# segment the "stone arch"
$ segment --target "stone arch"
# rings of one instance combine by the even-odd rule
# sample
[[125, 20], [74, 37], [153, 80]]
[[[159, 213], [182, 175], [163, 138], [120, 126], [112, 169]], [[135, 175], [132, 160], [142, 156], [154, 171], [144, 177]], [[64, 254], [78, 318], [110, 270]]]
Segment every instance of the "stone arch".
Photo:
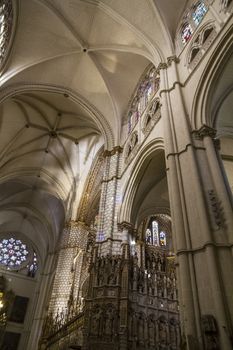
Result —
[[233, 27], [231, 26], [215, 49], [207, 64], [205, 69], [203, 73], [197, 88], [194, 99], [191, 114], [191, 124], [193, 129], [199, 129], [202, 125], [207, 125], [210, 127], [215, 127], [215, 116], [211, 112], [211, 108], [210, 104], [212, 96], [217, 85], [220, 75], [221, 75], [226, 64], [229, 60], [232, 53], [233, 31]]
[[127, 222], [131, 222], [132, 210], [134, 198], [136, 193], [138, 180], [143, 170], [143, 166], [145, 162], [152, 158], [155, 153], [159, 152], [164, 151], [164, 142], [162, 138], [158, 138], [148, 143], [145, 147], [143, 147], [135, 159], [134, 167], [131, 174], [130, 178], [125, 187], [123, 196], [122, 201], [122, 205], [119, 216], [120, 222], [126, 221]]
[[192, 70], [198, 63], [205, 54], [206, 53], [217, 34], [216, 25], [215, 21], [211, 20], [210, 20], [201, 25], [197, 32], [190, 41], [190, 43], [188, 51], [186, 57], [186, 63], [187, 67]]

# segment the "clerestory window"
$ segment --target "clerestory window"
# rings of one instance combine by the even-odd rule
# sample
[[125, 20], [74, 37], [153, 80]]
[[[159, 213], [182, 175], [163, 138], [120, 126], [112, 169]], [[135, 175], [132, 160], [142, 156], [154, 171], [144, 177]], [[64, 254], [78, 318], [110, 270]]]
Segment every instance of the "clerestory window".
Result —
[[152, 98], [159, 89], [159, 85], [160, 81], [158, 73], [155, 67], [153, 66], [154, 67], [150, 67], [140, 82], [134, 94], [132, 102], [129, 109], [128, 116], [128, 133], [132, 133], [131, 132], [139, 120], [139, 119], [143, 113], [150, 102]]
[[179, 41], [181, 41], [182, 45], [185, 46], [191, 38], [195, 30], [199, 25], [203, 19], [208, 10], [208, 8], [205, 2], [206, 1], [198, 1], [187, 11], [183, 17], [182, 23], [181, 25], [178, 33], [179, 37]]

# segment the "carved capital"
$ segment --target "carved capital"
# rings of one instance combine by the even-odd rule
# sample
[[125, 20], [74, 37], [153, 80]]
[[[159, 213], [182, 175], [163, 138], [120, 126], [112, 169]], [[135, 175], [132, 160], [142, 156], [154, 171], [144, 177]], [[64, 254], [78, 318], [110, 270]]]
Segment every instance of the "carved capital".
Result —
[[134, 230], [133, 225], [131, 223], [127, 222], [123, 221], [125, 222], [118, 223], [118, 229], [119, 231], [128, 230], [128, 232], [133, 232]]
[[116, 146], [111, 150], [105, 150], [103, 156], [106, 157], [112, 156], [118, 153], [122, 153], [123, 152], [123, 148], [120, 146]]
[[70, 229], [79, 227], [80, 226], [86, 226], [84, 222], [83, 221], [69, 220], [71, 221], [67, 221], [65, 225], [65, 228], [70, 228]]
[[159, 71], [163, 69], [167, 69], [168, 68], [168, 64], [164, 62], [160, 62], [156, 70], [159, 74]]
[[174, 56], [171, 56], [167, 58], [167, 62], [168, 66], [171, 66], [172, 62], [177, 63], [181, 62], [180, 61], [179, 59], [176, 55], [172, 55]]
[[207, 137], [207, 136], [212, 138], [213, 139], [215, 138], [216, 134], [216, 129], [210, 127], [206, 125], [203, 125], [200, 129], [196, 130], [193, 132], [195, 139], [201, 140], [205, 137]]
[[65, 223], [65, 228], [70, 228], [76, 226], [74, 227], [78, 226], [78, 222], [74, 220], [70, 220]]

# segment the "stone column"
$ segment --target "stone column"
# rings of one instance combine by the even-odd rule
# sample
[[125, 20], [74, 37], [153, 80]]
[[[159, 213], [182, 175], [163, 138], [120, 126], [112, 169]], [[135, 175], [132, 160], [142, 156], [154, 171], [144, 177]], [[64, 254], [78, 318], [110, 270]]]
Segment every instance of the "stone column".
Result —
[[117, 222], [117, 218], [118, 210], [120, 202], [120, 196], [119, 181], [121, 173], [121, 162], [122, 148], [118, 146], [111, 151], [105, 151], [104, 155], [105, 157], [105, 169], [103, 178], [102, 183], [102, 187], [100, 203], [99, 218], [99, 224], [97, 232], [97, 242], [99, 242], [99, 255], [114, 254], [120, 254], [121, 235], [119, 235], [118, 231]]
[[44, 306], [49, 301], [45, 299], [48, 299], [49, 291], [51, 287], [51, 277], [53, 273], [55, 260], [54, 254], [50, 252], [47, 256], [44, 268], [40, 275], [40, 284], [37, 293], [38, 298], [35, 313], [34, 319], [32, 323], [31, 328], [27, 349], [32, 349], [38, 347], [38, 342], [40, 339], [43, 324], [45, 320], [45, 313]]
[[133, 232], [133, 228], [131, 224], [125, 222], [118, 225], [119, 232], [122, 232], [122, 252], [123, 262], [121, 279], [120, 283], [121, 287], [119, 315], [120, 320], [119, 331], [120, 340], [119, 343], [119, 350], [128, 350], [129, 324], [129, 282], [130, 284], [129, 278], [130, 258], [131, 254], [130, 249], [130, 244], [134, 239]]
[[[184, 149], [189, 142], [187, 123], [184, 113], [183, 101], [181, 99], [178, 82], [176, 80], [175, 66], [176, 62], [175, 58], [170, 60], [170, 66], [164, 66], [165, 69], [161, 70], [161, 112], [164, 124], [165, 151], [166, 159], [168, 184], [171, 212], [174, 249], [177, 254], [177, 275], [179, 295], [179, 299], [181, 322], [181, 331], [188, 337], [193, 339], [197, 349], [202, 349], [202, 344], [196, 340], [201, 338], [200, 313], [197, 292], [197, 288], [194, 270], [194, 263], [192, 254], [184, 253], [191, 248], [191, 242], [185, 202], [185, 192], [182, 183], [181, 165], [179, 162], [179, 156], [178, 149]], [[167, 82], [167, 74], [166, 69], [170, 69], [169, 75], [171, 81]], [[172, 110], [173, 100], [177, 110]], [[177, 123], [181, 126], [177, 135]], [[174, 88], [170, 89], [170, 84], [171, 86], [175, 80]], [[176, 139], [181, 132], [182, 138]], [[173, 94], [171, 99], [171, 90]]]
[[88, 232], [82, 223], [74, 221], [71, 221], [66, 224], [63, 233], [58, 254], [58, 259], [56, 271], [53, 284], [52, 292], [49, 305], [49, 313], [55, 316], [58, 311], [65, 310], [71, 306], [70, 304], [78, 295], [80, 285], [80, 273], [82, 266], [83, 258], [83, 254], [86, 248], [88, 237]]
[[209, 233], [206, 229], [206, 240], [203, 245], [208, 255], [208, 269], [210, 274], [208, 281], [211, 285], [212, 289], [212, 299], [213, 305], [208, 305], [209, 309], [215, 306], [212, 314], [217, 321], [220, 335], [220, 343], [222, 347], [227, 349], [231, 347], [230, 342], [233, 332], [233, 302], [232, 298], [233, 282], [233, 271], [231, 267], [233, 262], [232, 252], [233, 242], [232, 230], [233, 224], [233, 219], [231, 201], [221, 166], [219, 162], [219, 142], [215, 138], [216, 130], [204, 125], [198, 130], [193, 131], [193, 135], [195, 140], [196, 150], [198, 156], [197, 160], [201, 166], [200, 169], [205, 195], [207, 210], [206, 214], [209, 218]]
[[233, 286], [233, 271], [226, 266], [232, 266], [232, 256], [230, 252], [232, 245], [232, 239], [229, 233], [232, 228], [232, 216], [226, 189], [214, 148], [211, 136], [202, 129], [192, 132], [186, 109], [181, 87], [176, 70], [176, 64], [175, 60], [170, 60], [169, 73], [170, 82], [167, 82], [166, 70], [161, 71], [161, 75], [164, 86], [161, 91], [162, 103], [162, 117], [164, 121], [165, 147], [167, 166], [168, 182], [176, 253], [177, 255], [179, 290], [181, 312], [182, 330], [185, 334], [188, 349], [202, 349], [206, 340], [206, 332], [210, 326], [206, 326], [206, 321], [216, 320], [218, 327], [212, 327], [217, 333], [207, 340], [214, 344], [216, 335], [222, 349], [231, 350], [230, 337], [232, 330], [232, 322], [231, 318], [233, 314], [232, 303], [229, 293]]

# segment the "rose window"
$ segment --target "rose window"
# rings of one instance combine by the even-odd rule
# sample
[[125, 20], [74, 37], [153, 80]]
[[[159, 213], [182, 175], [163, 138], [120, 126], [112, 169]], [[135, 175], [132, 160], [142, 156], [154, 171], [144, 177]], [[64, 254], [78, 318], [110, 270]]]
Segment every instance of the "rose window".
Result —
[[0, 241], [0, 264], [6, 266], [10, 268], [14, 268], [19, 267], [27, 260], [29, 252], [27, 246], [21, 240], [13, 238], [5, 239], [5, 238], [1, 240]]

